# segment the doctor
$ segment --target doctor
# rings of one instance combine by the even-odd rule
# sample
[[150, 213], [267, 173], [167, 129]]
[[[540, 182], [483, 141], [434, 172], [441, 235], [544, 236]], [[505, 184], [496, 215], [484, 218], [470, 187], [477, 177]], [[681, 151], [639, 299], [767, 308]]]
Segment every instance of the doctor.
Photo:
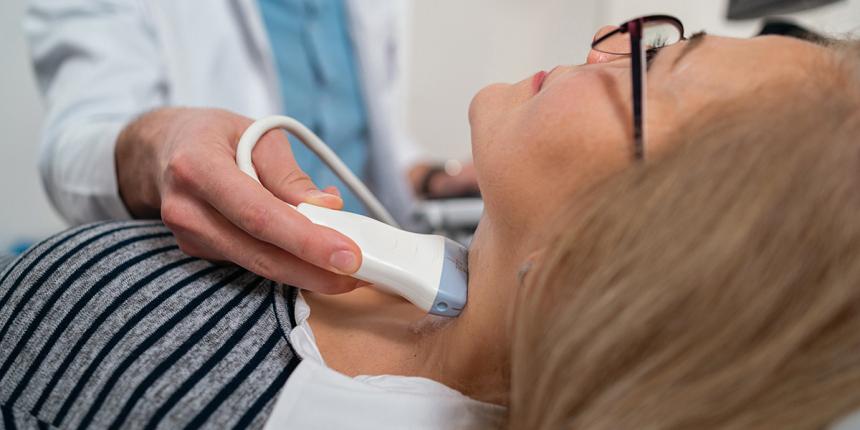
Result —
[[434, 174], [438, 171], [420, 163], [417, 149], [403, 128], [404, 68], [404, 33], [409, 4], [408, 0], [246, 0], [198, 1], [146, 0], [32, 0], [25, 21], [37, 75], [48, 105], [39, 169], [53, 205], [72, 223], [111, 219], [161, 217], [187, 254], [208, 259], [231, 261], [270, 279], [325, 293], [347, 292], [358, 285], [350, 275], [361, 265], [357, 245], [342, 235], [310, 223], [286, 204], [308, 202], [329, 207], [362, 210], [353, 196], [337, 192], [346, 188], [302, 146], [289, 144], [283, 132], [268, 133], [253, 155], [264, 189], [238, 170], [234, 161], [235, 145], [252, 118], [287, 113], [311, 127], [368, 183], [400, 222], [407, 220], [413, 195], [420, 191], [460, 193], [476, 186], [471, 169], [456, 179]]

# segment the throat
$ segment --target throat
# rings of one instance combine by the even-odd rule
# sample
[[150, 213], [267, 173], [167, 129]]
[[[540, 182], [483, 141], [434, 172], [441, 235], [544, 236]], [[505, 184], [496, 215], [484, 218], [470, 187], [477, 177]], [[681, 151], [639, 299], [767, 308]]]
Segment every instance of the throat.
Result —
[[423, 344], [446, 324], [437, 317], [429, 316], [404, 299], [383, 293], [368, 286], [343, 295], [331, 296], [302, 292], [303, 296], [311, 309], [309, 323], [316, 339], [318, 348], [328, 367], [349, 376], [368, 375], [429, 376], [427, 368], [432, 366], [423, 355]]
[[455, 319], [428, 315], [404, 299], [383, 293], [368, 286], [343, 295], [329, 296], [306, 292], [302, 293], [311, 309], [309, 322], [326, 365], [334, 370], [351, 377], [362, 375], [384, 375], [422, 377], [436, 381], [477, 400], [502, 405], [507, 404], [507, 356], [505, 346], [492, 339], [488, 339], [481, 326], [473, 323], [468, 306], [460, 317]]

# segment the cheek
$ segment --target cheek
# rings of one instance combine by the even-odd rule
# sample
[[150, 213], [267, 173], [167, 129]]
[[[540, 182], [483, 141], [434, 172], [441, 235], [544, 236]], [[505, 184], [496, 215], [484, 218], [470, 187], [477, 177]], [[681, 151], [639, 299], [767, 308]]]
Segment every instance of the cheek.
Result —
[[475, 97], [470, 108], [473, 154], [488, 216], [504, 224], [525, 227], [533, 222], [540, 223], [555, 205], [629, 160], [631, 145], [625, 144], [630, 126], [622, 92], [614, 77], [588, 72], [569, 79], [559, 79], [535, 97], [523, 100], [507, 86], [499, 85], [486, 88]]
[[627, 162], [632, 152], [632, 126], [629, 109], [625, 104], [629, 97], [624, 97], [615, 80], [607, 80], [601, 75], [593, 73], [567, 81], [558, 81], [556, 88], [550, 88], [525, 107], [520, 123], [514, 127], [518, 139], [528, 140], [528, 156], [531, 169], [537, 176], [535, 183], [556, 193], [570, 193], [587, 186], [601, 176]]
[[564, 80], [560, 80], [551, 88], [535, 100], [533, 117], [540, 118], [553, 139], [559, 141], [567, 141], [576, 140], [580, 146], [595, 145], [604, 146], [604, 142], [617, 141], [619, 137], [632, 134], [630, 97], [626, 69], [620, 70], [594, 70], [577, 73]]

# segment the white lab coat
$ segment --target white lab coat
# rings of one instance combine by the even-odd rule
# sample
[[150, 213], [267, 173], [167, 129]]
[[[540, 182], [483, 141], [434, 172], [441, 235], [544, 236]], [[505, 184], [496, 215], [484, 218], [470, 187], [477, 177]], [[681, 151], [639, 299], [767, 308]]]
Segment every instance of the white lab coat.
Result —
[[[272, 52], [255, 0], [31, 0], [24, 23], [29, 40], [38, 80], [48, 106], [41, 148], [40, 169], [47, 192], [57, 209], [72, 223], [130, 217], [118, 194], [113, 145], [124, 126], [143, 113], [162, 106], [219, 107], [254, 118], [282, 112], [289, 100], [281, 100]], [[399, 221], [406, 222], [413, 203], [404, 170], [418, 159], [418, 151], [404, 129], [405, 32], [408, 16], [409, 0], [346, 0], [349, 22], [368, 113], [370, 136], [370, 186]]]

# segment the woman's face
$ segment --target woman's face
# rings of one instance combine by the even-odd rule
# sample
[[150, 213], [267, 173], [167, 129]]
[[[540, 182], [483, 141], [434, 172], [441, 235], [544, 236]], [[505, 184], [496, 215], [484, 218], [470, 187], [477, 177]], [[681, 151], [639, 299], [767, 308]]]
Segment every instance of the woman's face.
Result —
[[[473, 154], [486, 207], [485, 215], [496, 225], [508, 226], [511, 231], [528, 232], [547, 222], [567, 197], [631, 163], [632, 152], [631, 75], [629, 58], [603, 54], [592, 51], [585, 65], [557, 67], [542, 80], [540, 74], [514, 84], [496, 84], [483, 89], [474, 99], [470, 108]], [[751, 94], [767, 94], [808, 77], [808, 69], [824, 59], [824, 48], [807, 42], [781, 37], [742, 39], [704, 36], [663, 48], [651, 62], [647, 75], [645, 119], [646, 158], [664, 149], [668, 133], [707, 106]]]

